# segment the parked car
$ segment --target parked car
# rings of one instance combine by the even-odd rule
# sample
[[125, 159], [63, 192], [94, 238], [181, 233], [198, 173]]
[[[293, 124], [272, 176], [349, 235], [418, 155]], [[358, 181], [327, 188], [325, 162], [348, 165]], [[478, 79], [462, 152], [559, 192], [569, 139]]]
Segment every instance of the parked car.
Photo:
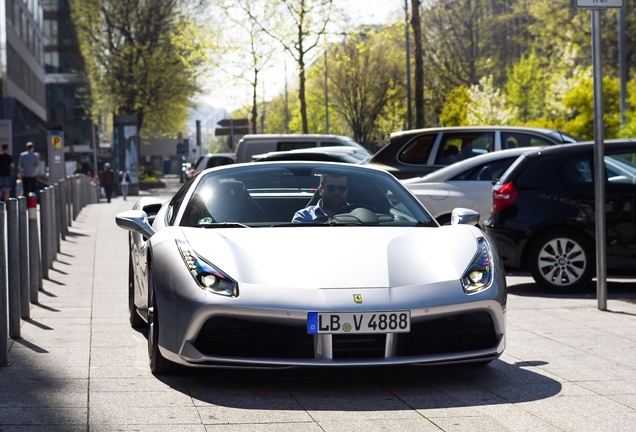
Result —
[[[506, 267], [528, 269], [537, 283], [549, 289], [578, 289], [588, 285], [596, 272], [595, 223], [594, 142], [586, 142], [528, 151], [518, 158], [494, 186], [492, 214], [485, 224], [485, 230], [494, 240]], [[636, 275], [636, 140], [615, 140], [604, 142], [605, 177], [606, 259], [608, 272]]]
[[284, 151], [304, 148], [308, 148], [337, 146], [356, 147], [361, 153], [367, 153], [369, 157], [371, 156], [365, 148], [350, 138], [345, 136], [334, 135], [316, 134], [250, 134], [243, 137], [237, 145], [236, 154], [236, 163], [251, 162], [254, 155], [275, 151]]
[[488, 218], [492, 208], [492, 192], [493, 182], [499, 178], [518, 157], [529, 149], [524, 147], [508, 149], [487, 153], [452, 164], [435, 171], [425, 176], [402, 180], [402, 182], [420, 201], [436, 219], [440, 225], [450, 224], [453, 209], [459, 207], [467, 208], [477, 211], [480, 215], [480, 227]]
[[233, 153], [208, 153], [198, 159], [194, 165], [193, 173], [199, 172], [209, 168], [231, 164], [235, 163], [236, 155]]
[[370, 158], [369, 165], [384, 169], [401, 179], [424, 176], [444, 166], [484, 153], [515, 147], [532, 147], [574, 142], [574, 138], [560, 132], [548, 129], [524, 127], [489, 126], [471, 126], [469, 127], [449, 127], [424, 129], [396, 132], [391, 134], [389, 143]]
[[[270, 367], [309, 366], [322, 367], [379, 366], [413, 364], [487, 363], [501, 356], [505, 346], [506, 281], [499, 257], [482, 230], [472, 226], [477, 220], [476, 211], [455, 209], [455, 225], [441, 227], [404, 186], [388, 173], [353, 164], [299, 161], [227, 165], [198, 173], [169, 200], [143, 196], [131, 210], [116, 215], [116, 224], [129, 231], [129, 304], [131, 325], [147, 327], [150, 367], [154, 373], [168, 373], [177, 364], [194, 367]], [[305, 208], [317, 189], [323, 193], [337, 194], [348, 203], [336, 214], [306, 223], [290, 223], [297, 210]], [[319, 184], [323, 175], [330, 175], [323, 186]]]
[[346, 146], [332, 146], [328, 147], [305, 148], [292, 150], [271, 152], [253, 156], [253, 161], [258, 162], [272, 161], [295, 160], [310, 160], [317, 161], [340, 162], [358, 164], [366, 163], [370, 159], [370, 155], [366, 150], [362, 151], [356, 147]]

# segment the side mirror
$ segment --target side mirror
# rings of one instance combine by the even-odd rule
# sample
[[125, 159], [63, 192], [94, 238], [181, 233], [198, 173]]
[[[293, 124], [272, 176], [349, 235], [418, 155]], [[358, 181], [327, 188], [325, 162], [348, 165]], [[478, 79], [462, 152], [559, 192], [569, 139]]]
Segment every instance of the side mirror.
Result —
[[479, 221], [480, 214], [474, 210], [463, 208], [456, 208], [452, 211], [451, 218], [451, 225], [463, 224], [476, 225]]
[[152, 237], [155, 233], [154, 229], [151, 226], [146, 212], [142, 210], [129, 210], [116, 215], [116, 224], [121, 228], [140, 234], [145, 237], [148, 238]]

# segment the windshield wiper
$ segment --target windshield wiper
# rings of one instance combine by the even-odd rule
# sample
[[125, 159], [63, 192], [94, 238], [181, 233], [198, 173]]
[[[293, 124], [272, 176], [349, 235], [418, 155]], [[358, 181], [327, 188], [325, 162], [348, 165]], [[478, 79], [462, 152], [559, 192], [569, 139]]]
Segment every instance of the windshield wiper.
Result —
[[196, 225], [196, 227], [209, 228], [250, 228], [249, 226], [238, 222], [207, 222], [203, 223], [200, 223]]

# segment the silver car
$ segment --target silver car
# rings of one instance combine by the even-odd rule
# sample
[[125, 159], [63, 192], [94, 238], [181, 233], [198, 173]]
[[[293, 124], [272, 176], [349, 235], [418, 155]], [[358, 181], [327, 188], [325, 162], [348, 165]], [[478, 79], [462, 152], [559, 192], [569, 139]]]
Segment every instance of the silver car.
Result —
[[475, 210], [480, 214], [479, 226], [482, 226], [489, 216], [492, 209], [492, 185], [520, 155], [533, 148], [525, 148], [516, 148], [487, 153], [464, 160], [445, 167], [425, 176], [403, 180], [402, 182], [420, 201], [441, 225], [450, 224], [453, 209], [460, 207]]
[[[488, 237], [475, 226], [479, 214], [467, 209], [455, 209], [452, 225], [440, 227], [416, 198], [394, 177], [383, 171], [352, 164], [301, 161], [227, 165], [197, 173], [168, 201], [142, 197], [131, 210], [116, 215], [117, 225], [130, 231], [129, 292], [130, 321], [133, 326], [147, 326], [150, 367], [154, 373], [168, 373], [177, 365], [196, 367], [223, 367], [364, 366], [410, 364], [426, 365], [470, 362], [487, 363], [501, 356], [505, 346], [506, 282], [500, 260]], [[332, 213], [303, 223], [291, 223], [299, 209], [305, 214]], [[332, 195], [339, 193], [342, 206], [334, 210]], [[336, 177], [344, 186], [325, 183]]]

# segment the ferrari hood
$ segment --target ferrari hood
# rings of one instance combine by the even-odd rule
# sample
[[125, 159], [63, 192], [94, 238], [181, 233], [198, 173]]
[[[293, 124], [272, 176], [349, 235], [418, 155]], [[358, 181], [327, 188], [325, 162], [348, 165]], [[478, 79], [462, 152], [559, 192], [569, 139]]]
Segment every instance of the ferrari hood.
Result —
[[347, 287], [352, 288], [396, 287], [460, 279], [477, 251], [476, 237], [480, 231], [468, 226], [459, 225], [436, 228], [372, 227], [280, 227], [276, 228], [184, 229], [186, 239], [198, 254], [240, 283], [285, 287], [298, 287], [322, 289]]

